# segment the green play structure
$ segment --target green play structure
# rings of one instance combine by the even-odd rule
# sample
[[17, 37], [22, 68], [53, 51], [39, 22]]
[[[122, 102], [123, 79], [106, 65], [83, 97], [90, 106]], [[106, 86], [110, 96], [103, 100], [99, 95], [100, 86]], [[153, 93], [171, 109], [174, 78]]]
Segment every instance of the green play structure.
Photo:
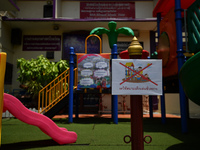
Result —
[[181, 83], [183, 87], [184, 91], [188, 98], [198, 105], [200, 105], [200, 95], [199, 91], [200, 79], [199, 75], [200, 73], [199, 65], [200, 67], [200, 18], [200, 13], [199, 9], [200, 5], [200, 0], [196, 0], [188, 9], [187, 11], [187, 15], [188, 35], [188, 43], [189, 51], [190, 53], [194, 53], [194, 55], [185, 62], [180, 71], [179, 76]]

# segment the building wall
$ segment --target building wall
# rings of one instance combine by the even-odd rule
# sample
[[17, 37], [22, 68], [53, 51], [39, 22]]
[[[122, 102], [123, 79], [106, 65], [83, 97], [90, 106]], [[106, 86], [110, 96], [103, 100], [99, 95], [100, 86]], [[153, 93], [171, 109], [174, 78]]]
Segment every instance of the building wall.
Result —
[[[166, 93], [165, 96], [165, 104], [166, 114], [173, 114], [181, 116], [180, 109], [180, 104], [179, 93]], [[191, 118], [195, 118], [200, 117], [200, 106], [199, 106], [190, 100], [189, 101], [189, 117]], [[157, 111], [161, 112], [161, 109], [159, 104], [159, 110]]]
[[154, 8], [153, 3], [154, 5], [153, 1], [151, 2], [135, 2], [135, 6], [136, 10], [135, 13], [136, 11], [136, 18], [152, 18], [152, 13]]
[[[22, 45], [18, 45], [20, 46], [15, 46], [14, 49], [13, 63], [14, 67], [13, 74], [13, 89], [19, 89], [19, 85], [20, 85], [19, 81], [17, 81], [18, 73], [17, 75], [18, 70], [16, 65], [17, 59], [24, 57], [22, 58], [27, 59], [29, 60], [33, 58], [34, 59], [38, 57], [39, 55], [43, 55], [46, 56], [46, 51], [22, 51]], [[23, 30], [23, 35], [62, 35], [62, 33], [60, 30], [59, 33], [54, 30], [47, 31], [41, 30], [33, 31], [27, 30]], [[54, 54], [54, 59], [50, 60], [51, 61], [57, 62], [58, 61], [61, 59], [62, 51], [55, 51]]]
[[[6, 52], [7, 54], [7, 62], [11, 64], [13, 64], [13, 60], [14, 52], [13, 46], [10, 44], [11, 34], [11, 29], [8, 25], [1, 22], [0, 23], [0, 42], [2, 46], [2, 52]], [[11, 84], [7, 85], [5, 83], [4, 89], [9, 90], [7, 91], [12, 91], [13, 85], [9, 85]]]
[[66, 1], [62, 1], [61, 8], [62, 12], [60, 17], [64, 17], [69, 18], [79, 19], [80, 17], [80, 2], [74, 2]]
[[[46, 1], [17, 1], [17, 5], [20, 9], [20, 10], [17, 14], [17, 18], [43, 18], [43, 6], [46, 5]], [[61, 18], [68, 18], [79, 19], [80, 17], [80, 2], [78, 1], [72, 2], [74, 1], [57, 1], [56, 17]], [[47, 52], [44, 52], [22, 51], [22, 45], [18, 46], [11, 46], [14, 52], [13, 59], [12, 64], [13, 62], [14, 67], [13, 74], [13, 83], [12, 88], [15, 89], [19, 88], [19, 84], [20, 84], [17, 80], [17, 74], [18, 70], [16, 67], [16, 61], [23, 56], [26, 59], [36, 58], [38, 56], [42, 54], [45, 56]], [[73, 25], [70, 24], [70, 25], [62, 27], [59, 31], [55, 31], [50, 28], [46, 27], [45, 29], [41, 29], [33, 30], [22, 29], [23, 35], [62, 35], [63, 33], [73, 31]], [[153, 5], [153, 1], [151, 2], [135, 2], [136, 6], [136, 18], [146, 18], [152, 17]], [[150, 45], [149, 34], [149, 30], [144, 30], [146, 31], [140, 31], [140, 35], [137, 40], [144, 42], [144, 49], [149, 51]], [[109, 47], [107, 35], [103, 34], [105, 35], [102, 35], [102, 42], [103, 44], [102, 48], [104, 53], [110, 53], [111, 51]], [[131, 43], [132, 37], [123, 36], [119, 36], [118, 41], [130, 41]], [[60, 52], [55, 52], [55, 59], [50, 61], [57, 61], [61, 58], [62, 54], [62, 51], [58, 51]], [[84, 26], [84, 23], [80, 23], [80, 30], [91, 30], [89, 26]], [[134, 29], [134, 25], [133, 27], [129, 27]], [[147, 8], [146, 7], [146, 6], [151, 6]], [[9, 33], [6, 35], [10, 35]], [[73, 23], [76, 24], [76, 22]]]
[[17, 13], [17, 17], [20, 18], [43, 18], [43, 7], [46, 3], [46, 1], [19, 1], [18, 0], [17, 5], [20, 9], [21, 10]]
[[[42, 18], [43, 16], [43, 5], [46, 5], [46, 1], [19, 1], [18, 0], [17, 5], [20, 9], [20, 10], [18, 13], [18, 17], [21, 18]], [[64, 17], [68, 18], [79, 19], [80, 17], [80, 2], [78, 1], [58, 1], [57, 4], [57, 17]], [[136, 18], [152, 18], [152, 14], [154, 6], [154, 1], [147, 1], [137, 2], [136, 0], [135, 5], [135, 10]]]

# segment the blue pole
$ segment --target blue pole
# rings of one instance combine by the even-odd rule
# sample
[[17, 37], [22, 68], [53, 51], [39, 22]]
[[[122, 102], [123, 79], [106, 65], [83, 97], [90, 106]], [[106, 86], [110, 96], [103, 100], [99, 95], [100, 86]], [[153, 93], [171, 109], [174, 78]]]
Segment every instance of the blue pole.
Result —
[[158, 38], [160, 35], [160, 27], [161, 17], [161, 13], [157, 13], [157, 28]]
[[[182, 36], [182, 23], [181, 10], [182, 12], [181, 5], [181, 1], [179, 0], [175, 0], [175, 15], [176, 27], [177, 43], [177, 50], [178, 66], [178, 72], [179, 72], [181, 68], [184, 63], [183, 47]], [[187, 117], [187, 106], [186, 97], [184, 93], [183, 88], [179, 79], [179, 86], [180, 102], [181, 118], [182, 129], [182, 133], [186, 133], [188, 132]]]
[[149, 96], [149, 113], [151, 120], [153, 117], [153, 96]]
[[[166, 122], [166, 115], [165, 102], [164, 87], [162, 84], [163, 93], [161, 97], [161, 115], [162, 123], [165, 124]], [[158, 13], [157, 16], [157, 25], [158, 39], [160, 35], [160, 27], [161, 17], [161, 13]]]
[[75, 53], [74, 52], [74, 48], [72, 47], [70, 47], [70, 58], [69, 62], [70, 66], [70, 74], [69, 89], [69, 118], [68, 122], [71, 123], [73, 122], [73, 90], [74, 74], [74, 57]]
[[[81, 95], [78, 92], [76, 93], [76, 118], [79, 118], [79, 96]], [[77, 90], [78, 91], [78, 90]]]
[[[118, 124], [118, 95], [112, 95], [112, 114], [113, 122], [116, 124]], [[114, 44], [112, 50], [112, 59], [117, 59], [117, 53], [118, 55], [117, 50], [117, 44]]]
[[163, 93], [163, 95], [161, 97], [161, 119], [163, 124], [167, 123], [166, 122], [166, 115], [165, 102], [165, 98], [164, 89], [164, 85], [162, 85]]

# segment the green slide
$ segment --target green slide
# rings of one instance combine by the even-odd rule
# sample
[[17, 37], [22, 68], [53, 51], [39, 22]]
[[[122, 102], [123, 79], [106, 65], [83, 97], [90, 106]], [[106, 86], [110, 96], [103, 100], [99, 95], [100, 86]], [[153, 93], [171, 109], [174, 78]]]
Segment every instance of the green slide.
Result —
[[188, 60], [185, 62], [181, 69], [179, 73], [179, 78], [183, 87], [185, 93], [188, 97], [191, 100], [195, 103], [200, 106], [200, 73], [200, 52], [198, 52]]
[[197, 53], [185, 62], [181, 69], [179, 73], [179, 78], [183, 87], [185, 93], [188, 97], [191, 100], [198, 105], [200, 105], [200, 59], [200, 32], [199, 34], [200, 28], [200, 14], [199, 10], [200, 4], [200, 0], [196, 0], [187, 10], [187, 16], [188, 36], [188, 44], [190, 53]]

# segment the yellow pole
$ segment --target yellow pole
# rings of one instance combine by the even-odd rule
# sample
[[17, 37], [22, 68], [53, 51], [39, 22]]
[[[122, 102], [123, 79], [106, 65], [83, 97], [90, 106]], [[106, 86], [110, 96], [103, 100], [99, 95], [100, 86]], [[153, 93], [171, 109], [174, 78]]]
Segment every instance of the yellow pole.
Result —
[[6, 62], [6, 58], [7, 54], [3, 52], [0, 52], [0, 148], [1, 146], [1, 138], [2, 124], [2, 120], [3, 106], [3, 102], [4, 86], [4, 80], [5, 74]]

